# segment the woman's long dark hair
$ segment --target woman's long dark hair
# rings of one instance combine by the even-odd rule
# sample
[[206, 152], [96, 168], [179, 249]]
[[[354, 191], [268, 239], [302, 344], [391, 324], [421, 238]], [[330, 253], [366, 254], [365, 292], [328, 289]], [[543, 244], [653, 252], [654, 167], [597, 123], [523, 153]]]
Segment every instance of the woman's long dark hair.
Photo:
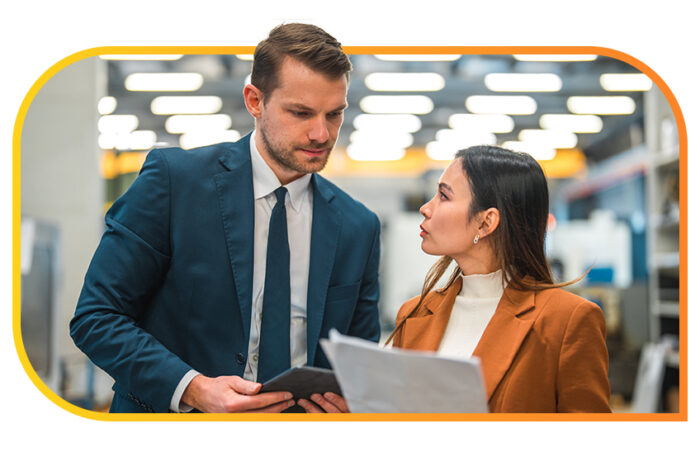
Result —
[[[473, 198], [468, 213], [469, 219], [488, 208], [496, 208], [500, 214], [500, 222], [489, 238], [498, 263], [504, 277], [508, 277], [510, 286], [520, 290], [537, 290], [567, 286], [581, 279], [558, 284], [554, 284], [545, 253], [544, 247], [549, 208], [549, 195], [546, 178], [538, 162], [528, 154], [516, 152], [499, 147], [482, 145], [458, 151], [454, 159], [460, 160]], [[440, 280], [452, 262], [451, 257], [443, 256], [431, 268], [426, 277], [418, 303], [397, 326], [387, 341], [388, 344], [402, 324], [420, 308], [425, 298]], [[469, 274], [469, 271], [455, 267], [446, 285], [438, 293], [444, 292], [461, 273]]]

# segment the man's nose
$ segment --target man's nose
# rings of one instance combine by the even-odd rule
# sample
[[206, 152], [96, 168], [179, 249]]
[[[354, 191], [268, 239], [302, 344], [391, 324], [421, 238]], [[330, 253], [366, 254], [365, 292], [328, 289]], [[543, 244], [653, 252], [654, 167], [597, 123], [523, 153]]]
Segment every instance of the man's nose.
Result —
[[322, 115], [317, 118], [313, 119], [311, 128], [308, 136], [310, 140], [321, 143], [325, 143], [329, 138], [329, 132], [326, 119]]

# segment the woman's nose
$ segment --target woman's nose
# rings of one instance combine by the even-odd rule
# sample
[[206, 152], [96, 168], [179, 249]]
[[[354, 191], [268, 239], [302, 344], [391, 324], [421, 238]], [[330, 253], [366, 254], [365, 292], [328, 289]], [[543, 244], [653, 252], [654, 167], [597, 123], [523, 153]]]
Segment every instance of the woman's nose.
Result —
[[427, 218], [429, 217], [430, 213], [430, 201], [421, 206], [419, 210], [420, 214]]

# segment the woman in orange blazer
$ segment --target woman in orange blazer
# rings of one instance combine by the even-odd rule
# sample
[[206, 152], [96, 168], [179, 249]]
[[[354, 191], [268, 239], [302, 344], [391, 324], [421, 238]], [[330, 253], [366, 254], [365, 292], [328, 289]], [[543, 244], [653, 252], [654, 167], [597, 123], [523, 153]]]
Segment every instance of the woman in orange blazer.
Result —
[[[443, 256], [429, 271], [421, 294], [405, 303], [398, 312], [396, 329], [392, 335], [394, 347], [431, 351], [450, 356], [480, 357], [490, 412], [609, 412], [608, 354], [605, 342], [605, 322], [602, 312], [595, 304], [561, 289], [572, 282], [554, 285], [545, 255], [544, 243], [549, 207], [549, 198], [546, 179], [539, 164], [529, 155], [491, 146], [477, 146], [459, 151], [440, 179], [436, 195], [419, 210], [425, 219], [421, 225], [422, 249], [429, 254]], [[453, 260], [457, 265], [445, 287], [433, 289]]]

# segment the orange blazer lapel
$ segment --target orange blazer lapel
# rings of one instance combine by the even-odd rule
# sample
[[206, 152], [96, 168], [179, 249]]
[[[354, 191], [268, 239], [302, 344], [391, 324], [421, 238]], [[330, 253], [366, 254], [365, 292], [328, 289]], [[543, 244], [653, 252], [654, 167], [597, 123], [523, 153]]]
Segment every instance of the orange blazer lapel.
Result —
[[506, 288], [494, 314], [487, 326], [473, 354], [481, 359], [482, 370], [485, 384], [487, 399], [490, 399], [501, 380], [510, 366], [524, 339], [534, 323], [536, 313], [524, 314], [534, 307], [534, 291], [520, 291], [513, 289], [509, 284]]
[[462, 287], [462, 280], [459, 276], [452, 285], [442, 294], [436, 293], [425, 301], [423, 305], [425, 312], [418, 311], [419, 315], [408, 318], [404, 324], [402, 342], [402, 347], [410, 349], [428, 351], [437, 351], [450, 317], [453, 305], [457, 295]]

